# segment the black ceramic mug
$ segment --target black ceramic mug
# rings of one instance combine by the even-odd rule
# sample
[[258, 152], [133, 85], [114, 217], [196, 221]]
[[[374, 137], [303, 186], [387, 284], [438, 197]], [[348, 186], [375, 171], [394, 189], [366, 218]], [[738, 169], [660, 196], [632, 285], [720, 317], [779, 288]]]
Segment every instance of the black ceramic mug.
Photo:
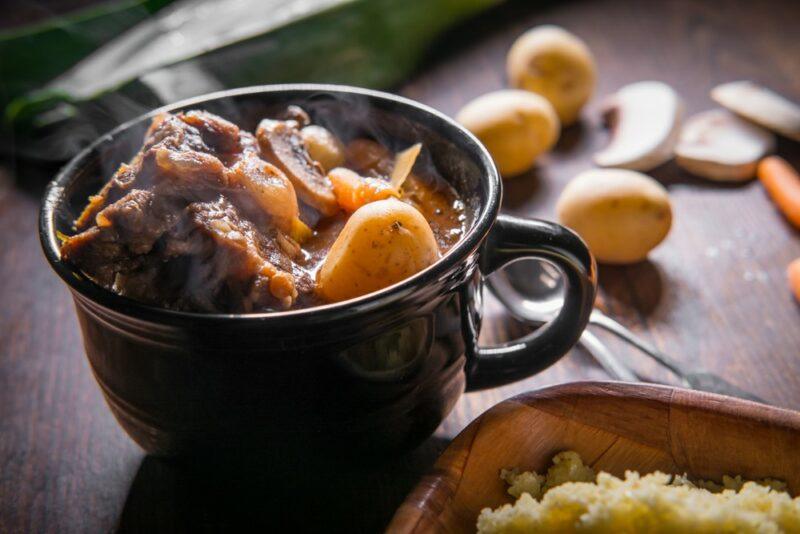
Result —
[[[91, 367], [113, 413], [129, 435], [148, 452], [162, 454], [257, 447], [294, 455], [352, 452], [382, 455], [409, 448], [431, 434], [463, 392], [501, 385], [532, 375], [554, 363], [577, 341], [588, 320], [595, 294], [595, 264], [584, 243], [571, 231], [551, 222], [499, 216], [501, 181], [487, 151], [469, 132], [439, 112], [399, 96], [354, 88], [323, 85], [286, 85], [237, 89], [192, 99], [155, 111], [123, 125], [99, 139], [64, 167], [46, 191], [40, 219], [41, 242], [50, 264], [71, 289]], [[127, 299], [96, 285], [73, 266], [60, 260], [57, 232], [71, 234], [73, 221], [90, 195], [139, 149], [151, 117], [158, 112], [201, 108], [216, 113], [252, 131], [261, 118], [276, 115], [289, 104], [300, 104], [318, 122], [342, 136], [368, 135], [399, 147], [422, 141], [429, 164], [456, 189], [470, 213], [469, 229], [461, 240], [436, 264], [395, 286], [349, 301], [307, 309], [255, 314], [198, 314], [161, 309]], [[493, 271], [520, 258], [538, 258], [553, 263], [565, 276], [565, 304], [556, 318], [536, 332], [498, 346], [479, 347], [482, 279]]]

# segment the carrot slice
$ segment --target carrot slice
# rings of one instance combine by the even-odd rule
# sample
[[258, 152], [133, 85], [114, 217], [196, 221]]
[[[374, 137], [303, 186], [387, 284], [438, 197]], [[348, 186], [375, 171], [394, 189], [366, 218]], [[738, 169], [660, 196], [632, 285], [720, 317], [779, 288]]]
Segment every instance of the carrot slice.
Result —
[[797, 258], [788, 265], [787, 272], [790, 287], [796, 299], [800, 302], [800, 258]]
[[770, 156], [763, 159], [758, 165], [757, 174], [759, 179], [776, 205], [784, 215], [796, 228], [800, 229], [800, 175], [788, 162], [777, 156]]
[[341, 208], [348, 212], [352, 213], [365, 204], [391, 197], [399, 198], [399, 194], [388, 181], [379, 178], [363, 177], [349, 169], [340, 167], [332, 170], [327, 175], [332, 185], [337, 201]]

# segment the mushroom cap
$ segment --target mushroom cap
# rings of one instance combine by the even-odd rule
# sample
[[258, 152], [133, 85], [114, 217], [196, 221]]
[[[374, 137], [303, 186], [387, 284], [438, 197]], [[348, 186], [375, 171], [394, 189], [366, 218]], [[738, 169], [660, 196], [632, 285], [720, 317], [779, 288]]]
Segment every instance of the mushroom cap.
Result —
[[656, 81], [642, 81], [624, 86], [611, 97], [606, 104], [606, 115], [612, 128], [612, 138], [608, 146], [594, 155], [594, 162], [600, 167], [615, 167], [641, 171], [647, 171], [671, 159], [678, 135], [683, 106], [680, 97], [669, 85]]
[[711, 92], [711, 97], [714, 101], [738, 115], [796, 141], [800, 141], [800, 106], [769, 89], [750, 81], [737, 81], [718, 85]]
[[774, 149], [775, 139], [770, 132], [725, 110], [715, 109], [697, 114], [688, 119], [682, 129], [675, 151], [678, 165], [695, 175], [714, 180], [730, 180], [735, 181], [751, 179], [755, 176], [756, 166], [759, 160]]

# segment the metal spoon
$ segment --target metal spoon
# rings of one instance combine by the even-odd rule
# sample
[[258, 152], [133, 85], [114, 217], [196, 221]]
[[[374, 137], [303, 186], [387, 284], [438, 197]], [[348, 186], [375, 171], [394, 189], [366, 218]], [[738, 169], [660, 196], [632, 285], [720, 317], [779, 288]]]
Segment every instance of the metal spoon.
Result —
[[635, 382], [640, 380], [636, 374], [613, 355], [607, 347], [592, 333], [585, 329], [579, 341], [588, 351], [611, 378], [622, 381]]
[[[562, 280], [557, 270], [546, 262], [531, 260], [517, 262], [489, 277], [488, 284], [493, 293], [517, 319], [538, 325], [547, 321], [556, 314], [561, 305]], [[691, 368], [666, 355], [616, 321], [595, 308], [590, 316], [589, 323], [600, 327], [616, 335], [634, 346], [658, 363], [668, 369], [678, 377], [684, 387], [737, 397], [764, 403], [762, 399], [741, 389], [719, 376], [704, 370]], [[597, 338], [585, 331], [579, 341], [590, 351], [606, 370], [608, 361], [616, 362], [608, 367], [619, 367], [609, 373], [612, 377], [624, 380], [637, 380], [632, 372], [627, 377], [624, 371], [620, 374], [620, 369], [629, 370], [615, 358]]]

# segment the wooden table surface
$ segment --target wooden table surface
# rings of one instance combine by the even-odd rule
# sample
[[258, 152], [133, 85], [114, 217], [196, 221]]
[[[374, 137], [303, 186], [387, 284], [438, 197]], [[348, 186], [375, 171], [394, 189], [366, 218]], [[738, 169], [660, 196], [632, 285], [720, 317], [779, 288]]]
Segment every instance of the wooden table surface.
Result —
[[[413, 453], [390, 464], [315, 478], [313, 473], [298, 473], [297, 480], [273, 481], [262, 479], [257, 468], [208, 471], [205, 466], [176, 464], [145, 456], [123, 433], [104, 404], [84, 357], [77, 323], [67, 289], [49, 269], [40, 251], [36, 231], [40, 194], [53, 169], [14, 169], [0, 167], [0, 422], [0, 532], [212, 531], [275, 526], [293, 518], [299, 527], [355, 532], [381, 530], [401, 500], [455, 434], [485, 409], [511, 395], [543, 385], [606, 376], [580, 347], [542, 374], [503, 388], [465, 395], [434, 436]], [[797, 37], [800, 4], [793, 1], [701, 1], [647, 2], [606, 0], [590, 2], [518, 2], [502, 5], [445, 35], [416, 76], [397, 91], [451, 114], [472, 97], [504, 86], [504, 54], [516, 35], [541, 22], [560, 24], [584, 38], [598, 59], [599, 85], [580, 125], [566, 130], [554, 152], [542, 160], [538, 169], [505, 184], [504, 209], [515, 214], [552, 218], [554, 200], [570, 177], [590, 166], [590, 155], [608, 139], [597, 118], [600, 98], [624, 84], [650, 78], [670, 83], [684, 97], [689, 114], [713, 107], [707, 92], [718, 82], [753, 78], [800, 102], [800, 41]], [[651, 173], [670, 190], [674, 206], [674, 226], [668, 238], [642, 265], [600, 269], [601, 296], [607, 311], [627, 326], [683, 362], [705, 366], [776, 405], [800, 410], [800, 309], [790, 296], [784, 271], [789, 261], [800, 255], [800, 236], [780, 217], [757, 182], [729, 187], [694, 179], [670, 163]], [[483, 340], [488, 342], [520, 335], [526, 329], [508, 317], [494, 300], [487, 299]], [[653, 380], [672, 380], [628, 347], [601, 333], [611, 349]], [[800, 166], [800, 145], [781, 141], [777, 150], [796, 166]]]

